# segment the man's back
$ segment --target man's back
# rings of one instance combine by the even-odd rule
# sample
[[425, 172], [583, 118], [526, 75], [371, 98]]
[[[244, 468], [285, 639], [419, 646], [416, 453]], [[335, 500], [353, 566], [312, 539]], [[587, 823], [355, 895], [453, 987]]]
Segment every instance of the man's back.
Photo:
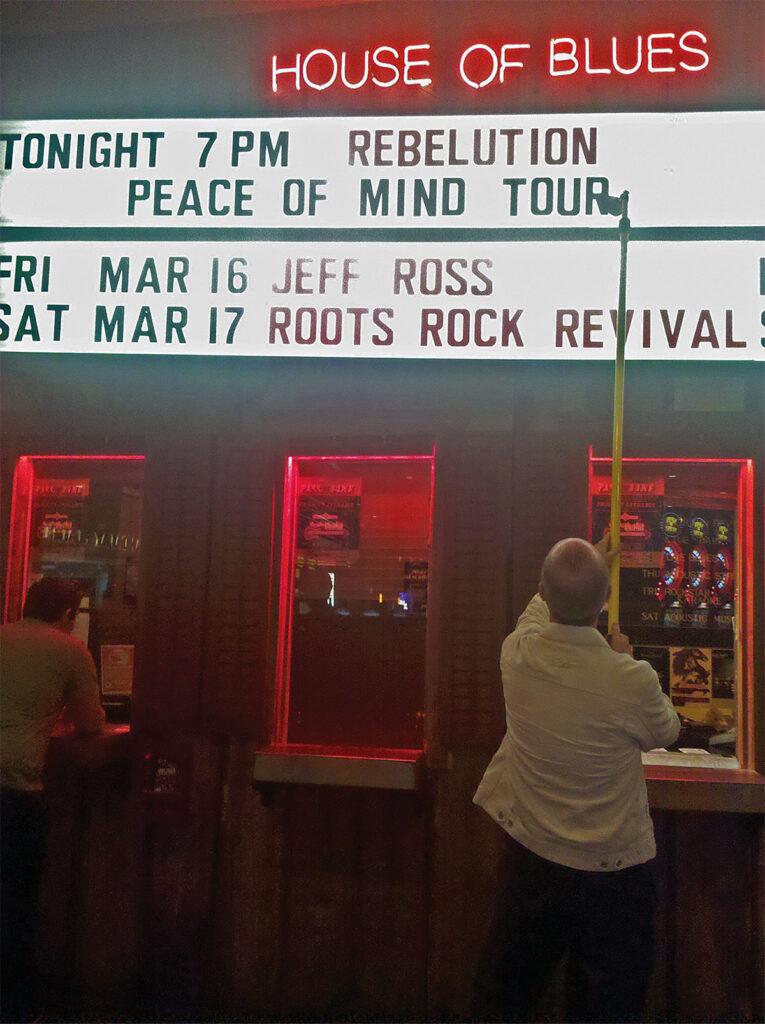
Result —
[[42, 792], [44, 764], [49, 741], [58, 716], [65, 706], [74, 728], [81, 734], [98, 734], [105, 725], [95, 666], [87, 647], [70, 636], [82, 598], [80, 586], [76, 581], [45, 576], [33, 583], [25, 597], [23, 621], [0, 626], [0, 873], [3, 926], [0, 936], [0, 985], [3, 995], [3, 1020], [31, 1020], [36, 1016], [39, 987], [35, 973], [38, 896], [45, 855], [46, 817]]
[[648, 664], [615, 652], [594, 628], [550, 623], [547, 607], [540, 597], [535, 597], [502, 647], [501, 664], [508, 730], [501, 746], [487, 770], [475, 799], [502, 827], [537, 855], [580, 870], [612, 870], [648, 860], [656, 853], [639, 751], [673, 741], [677, 734], [678, 718], [661, 692], [655, 672]]
[[639, 751], [674, 741], [680, 723], [650, 664], [633, 660], [628, 638], [615, 626], [608, 643], [595, 627], [609, 592], [609, 559], [604, 555], [606, 538], [599, 549], [578, 538], [568, 538], [553, 546], [543, 562], [538, 591], [502, 647], [501, 668], [508, 730], [473, 799], [508, 833], [505, 891], [483, 953], [476, 983], [476, 1017], [515, 1021], [535, 1020], [538, 1001], [556, 966], [567, 956], [565, 1017], [571, 1021], [640, 1020], [651, 968], [653, 893], [651, 861], [656, 851]]
[[78, 640], [40, 620], [28, 618], [0, 627], [0, 780], [5, 788], [36, 791], [42, 788], [42, 775], [47, 748], [53, 728], [64, 706], [68, 706], [73, 721], [81, 733], [98, 732], [103, 726], [104, 718], [99, 699], [97, 679], [92, 659], [86, 647]]

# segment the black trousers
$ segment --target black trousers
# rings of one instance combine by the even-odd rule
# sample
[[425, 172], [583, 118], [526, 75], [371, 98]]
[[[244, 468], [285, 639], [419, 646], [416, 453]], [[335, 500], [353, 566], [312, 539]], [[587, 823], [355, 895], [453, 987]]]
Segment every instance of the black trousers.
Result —
[[567, 961], [565, 1018], [567, 1022], [640, 1021], [652, 964], [654, 885], [651, 865], [644, 864], [614, 872], [587, 872], [566, 867], [539, 857], [509, 838], [508, 884], [481, 957], [476, 982], [474, 1016], [476, 1020], [533, 1021], [540, 998], [566, 953]]
[[4, 1022], [32, 1021], [37, 1013], [36, 948], [39, 892], [45, 852], [46, 818], [42, 794], [0, 788], [0, 938], [1, 954], [0, 977], [0, 1019]]

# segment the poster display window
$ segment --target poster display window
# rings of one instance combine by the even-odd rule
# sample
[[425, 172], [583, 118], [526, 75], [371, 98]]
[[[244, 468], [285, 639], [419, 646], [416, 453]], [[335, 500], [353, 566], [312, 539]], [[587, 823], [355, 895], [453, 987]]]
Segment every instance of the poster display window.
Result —
[[[619, 621], [621, 629], [631, 638], [635, 657], [649, 661], [681, 719], [682, 729], [671, 753], [702, 766], [749, 767], [752, 756], [753, 617], [752, 566], [753, 520], [753, 468], [750, 459], [628, 458], [623, 463]], [[589, 517], [591, 539], [597, 542], [610, 527], [611, 460], [590, 454]]]
[[143, 456], [98, 455], [76, 456], [29, 455], [18, 458], [14, 474], [9, 559], [5, 600], [5, 621], [14, 621], [22, 616], [24, 596], [32, 583], [45, 576], [77, 580], [84, 595], [73, 633], [89, 646], [98, 670], [102, 700], [112, 721], [124, 720], [129, 715], [137, 624], [142, 532]]
[[298, 752], [332, 752], [374, 755], [383, 751], [421, 751], [424, 745], [425, 651], [430, 558], [433, 455], [289, 456], [286, 464], [282, 537], [274, 745]]

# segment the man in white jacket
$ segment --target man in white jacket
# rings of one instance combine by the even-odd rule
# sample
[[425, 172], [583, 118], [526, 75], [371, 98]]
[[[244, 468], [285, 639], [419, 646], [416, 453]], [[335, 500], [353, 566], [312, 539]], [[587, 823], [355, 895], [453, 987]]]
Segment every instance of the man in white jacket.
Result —
[[675, 741], [680, 722], [649, 663], [634, 660], [628, 639], [616, 629], [608, 642], [595, 627], [609, 590], [608, 565], [600, 549], [573, 537], [555, 544], [544, 561], [539, 588], [503, 646], [500, 660], [508, 730], [473, 799], [508, 833], [510, 850], [508, 888], [479, 969], [477, 1015], [512, 1021], [532, 1021], [540, 995], [558, 963], [568, 952], [567, 1021], [640, 1020], [652, 957], [653, 886], [649, 864], [656, 852], [640, 752]]

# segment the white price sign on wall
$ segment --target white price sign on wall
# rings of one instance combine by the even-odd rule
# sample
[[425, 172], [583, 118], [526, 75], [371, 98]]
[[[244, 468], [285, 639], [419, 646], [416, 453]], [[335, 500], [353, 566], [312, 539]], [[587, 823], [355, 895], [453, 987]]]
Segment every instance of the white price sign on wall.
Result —
[[[0, 257], [0, 277], [5, 295], [0, 309], [0, 348], [10, 352], [469, 359], [613, 359], [615, 349], [617, 246], [612, 242], [323, 243], [311, 242], [51, 242], [10, 243]], [[711, 361], [764, 359], [761, 293], [765, 279], [765, 247], [758, 242], [635, 242], [630, 249], [627, 359]]]
[[9, 227], [236, 228], [250, 229], [422, 227], [463, 229], [611, 227], [613, 222], [597, 208], [598, 195], [630, 189], [632, 221], [643, 226], [747, 226], [765, 223], [765, 113], [724, 111], [684, 113], [516, 114], [475, 116], [279, 118], [263, 119], [47, 121], [4, 123], [0, 136], [3, 222]]

